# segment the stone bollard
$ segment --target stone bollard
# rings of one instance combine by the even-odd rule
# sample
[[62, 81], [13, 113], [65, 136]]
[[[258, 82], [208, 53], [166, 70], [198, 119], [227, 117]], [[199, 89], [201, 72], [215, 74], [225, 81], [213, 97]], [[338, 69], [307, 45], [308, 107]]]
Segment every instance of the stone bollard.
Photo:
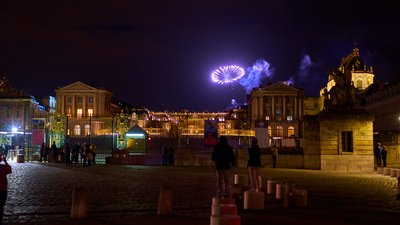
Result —
[[273, 180], [267, 180], [267, 194], [275, 194], [276, 190], [276, 187], [277, 181]]
[[399, 169], [393, 169], [392, 167], [390, 175], [392, 177], [398, 177]]
[[73, 190], [72, 202], [71, 213], [71, 218], [83, 219], [87, 217], [87, 193], [83, 187], [78, 187], [74, 189]]
[[308, 198], [308, 194], [307, 190], [303, 189], [294, 189], [294, 193], [295, 205], [296, 206], [302, 207], [307, 206]]
[[383, 167], [377, 167], [377, 173], [380, 174], [384, 174], [384, 171]]
[[249, 186], [248, 185], [249, 180], [247, 175], [243, 175], [235, 174], [234, 177], [234, 184], [239, 184], [243, 187]]
[[294, 194], [295, 184], [292, 182], [286, 182], [285, 185], [284, 203], [284, 207], [292, 207], [294, 204], [295, 199], [294, 198]]
[[386, 168], [386, 166], [383, 170], [384, 172], [382, 173], [386, 176], [390, 176], [391, 170], [391, 168]]
[[280, 182], [276, 183], [276, 199], [282, 199], [283, 197], [284, 187], [282, 183], [283, 182]]
[[159, 199], [158, 206], [158, 212], [157, 210], [158, 215], [168, 215], [172, 214], [172, 190], [167, 186], [162, 186], [160, 189]]
[[263, 210], [265, 206], [264, 207], [264, 203], [265, 197], [264, 192], [249, 191], [245, 191], [244, 194], [244, 209]]
[[210, 219], [210, 225], [240, 225], [241, 221], [240, 217], [241, 216], [237, 215], [238, 210], [236, 205], [234, 204], [234, 200], [231, 198], [222, 198], [214, 197], [212, 200], [212, 207]]

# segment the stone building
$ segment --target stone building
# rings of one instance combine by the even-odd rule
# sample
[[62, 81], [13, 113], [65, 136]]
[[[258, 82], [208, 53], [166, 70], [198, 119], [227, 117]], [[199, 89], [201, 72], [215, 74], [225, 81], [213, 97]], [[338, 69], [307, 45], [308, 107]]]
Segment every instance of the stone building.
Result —
[[[265, 87], [253, 89], [248, 100], [248, 114], [249, 116], [251, 129], [256, 129], [256, 135], [259, 140], [260, 146], [264, 147], [268, 147], [275, 143], [278, 147], [296, 148], [300, 147], [299, 137], [302, 137], [302, 121], [304, 110], [304, 93], [303, 89], [296, 88], [283, 82], [277, 82]], [[261, 122], [266, 124], [265, 128], [258, 129], [256, 128]], [[263, 140], [267, 136], [267, 143], [263, 143]], [[266, 132], [262, 133], [264, 129]]]
[[321, 96], [323, 99], [323, 110], [315, 116], [309, 116], [305, 118], [304, 129], [304, 144], [305, 168], [326, 170], [345, 171], [357, 171], [370, 172], [374, 170], [373, 144], [373, 116], [365, 110], [361, 108], [358, 102], [361, 93], [373, 83], [373, 73], [372, 68], [368, 69], [360, 59], [358, 49], [354, 49], [353, 52], [341, 60], [340, 66], [336, 69], [329, 71], [327, 86], [321, 90]]
[[396, 167], [400, 166], [400, 101], [400, 83], [376, 83], [366, 90], [361, 99], [361, 106], [375, 117], [373, 129], [374, 133], [374, 141], [376, 145], [377, 141], [386, 146], [386, 150], [388, 151], [387, 166], [390, 167]]
[[42, 143], [44, 139], [44, 129], [45, 119], [47, 116], [46, 112], [43, 107], [41, 107], [34, 97], [21, 90], [18, 90], [11, 86], [6, 78], [2, 78], [0, 81], [0, 145], [10, 145], [12, 150], [10, 150], [8, 156], [10, 160], [15, 160], [18, 154], [19, 156], [19, 160], [29, 160], [35, 155], [37, 155], [37, 151], [36, 147]]

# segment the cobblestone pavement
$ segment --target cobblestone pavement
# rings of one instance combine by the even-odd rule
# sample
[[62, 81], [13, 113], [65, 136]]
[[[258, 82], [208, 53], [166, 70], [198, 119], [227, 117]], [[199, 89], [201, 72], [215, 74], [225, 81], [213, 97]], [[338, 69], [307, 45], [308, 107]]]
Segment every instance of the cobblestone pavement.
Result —
[[[208, 224], [211, 210], [211, 200], [215, 193], [215, 173], [213, 168], [207, 167], [179, 167], [100, 165], [89, 167], [67, 167], [63, 164], [47, 164], [32, 162], [11, 163], [13, 172], [9, 177], [9, 192], [5, 210], [4, 224], [55, 224], [59, 225], [74, 224], [181, 224], [201, 225]], [[265, 178], [281, 181], [291, 181], [295, 183], [296, 188], [306, 189], [308, 193], [308, 205], [304, 207], [283, 207], [283, 200], [277, 200], [271, 195], [267, 195], [265, 203], [266, 209], [262, 210], [239, 210], [242, 225], [264, 224], [399, 224], [400, 212], [400, 201], [396, 201], [397, 191], [397, 178], [377, 174], [328, 172], [308, 170], [262, 168], [261, 175]], [[72, 190], [77, 187], [84, 187], [88, 194], [88, 218], [83, 220], [70, 219], [72, 199]], [[156, 216], [159, 195], [161, 186], [169, 186], [173, 194], [173, 216]], [[246, 174], [246, 168], [233, 169], [231, 173]]]

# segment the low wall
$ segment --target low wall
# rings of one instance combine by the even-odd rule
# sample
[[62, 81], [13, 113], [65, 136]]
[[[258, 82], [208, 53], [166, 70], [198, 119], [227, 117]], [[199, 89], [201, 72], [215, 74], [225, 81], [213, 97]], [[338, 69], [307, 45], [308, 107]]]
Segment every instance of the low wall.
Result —
[[[176, 153], [175, 158], [175, 165], [184, 166], [214, 166], [214, 162], [211, 159], [211, 153], [192, 153], [181, 151]], [[304, 155], [278, 155], [278, 168], [289, 168], [304, 169]], [[247, 167], [247, 153], [242, 152], [238, 154], [237, 163], [238, 167]], [[263, 154], [261, 157], [262, 167], [268, 167], [272, 168], [272, 156], [269, 154]], [[319, 169], [318, 167], [314, 169]]]

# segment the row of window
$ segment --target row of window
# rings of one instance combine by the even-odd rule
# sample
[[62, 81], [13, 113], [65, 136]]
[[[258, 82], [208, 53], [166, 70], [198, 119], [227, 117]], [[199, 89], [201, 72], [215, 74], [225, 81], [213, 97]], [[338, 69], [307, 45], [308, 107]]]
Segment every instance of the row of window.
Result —
[[[73, 135], [74, 135], [78, 136], [81, 135], [81, 126], [79, 125], [75, 125], [74, 127], [74, 131]], [[84, 135], [90, 135], [90, 125], [88, 124], [87, 123], [84, 127]], [[71, 135], [69, 128], [68, 130], [68, 135]]]
[[[282, 126], [277, 126], [276, 129], [276, 135], [273, 136], [277, 137], [283, 137], [284, 135], [284, 130]], [[295, 136], [295, 130], [293, 126], [289, 126], [287, 129], [287, 137], [290, 137]], [[271, 126], [268, 126], [268, 136], [271, 137], [272, 137], [272, 130]]]
[[[83, 110], [82, 108], [78, 108], [76, 111], [76, 116], [78, 117], [82, 117], [83, 115]], [[93, 116], [93, 109], [87, 109], [87, 115], [89, 116]], [[72, 111], [69, 107], [67, 110], [67, 114], [70, 115], [72, 115]]]
[[[72, 98], [73, 98], [72, 96], [68, 96], [67, 99], [67, 103], [72, 103]], [[77, 101], [78, 103], [82, 103], [83, 101], [83, 97], [77, 97]], [[93, 103], [93, 97], [91, 97], [89, 96], [87, 100], [89, 103]]]

